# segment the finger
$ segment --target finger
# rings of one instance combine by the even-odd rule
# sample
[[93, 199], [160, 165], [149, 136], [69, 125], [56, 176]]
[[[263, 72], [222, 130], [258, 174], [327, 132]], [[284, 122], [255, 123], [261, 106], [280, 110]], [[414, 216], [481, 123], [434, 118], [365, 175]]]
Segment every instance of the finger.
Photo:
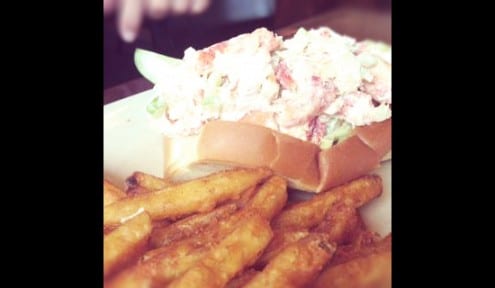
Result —
[[171, 11], [175, 14], [184, 14], [188, 11], [190, 3], [190, 0], [171, 0]]
[[151, 19], [158, 19], [162, 18], [171, 10], [171, 6], [172, 6], [171, 0], [147, 0], [147, 13]]
[[107, 14], [113, 12], [115, 9], [116, 4], [115, 6], [116, 1], [114, 0], [104, 0], [103, 2], [103, 6], [104, 14]]
[[210, 0], [192, 0], [190, 8], [190, 12], [193, 14], [198, 14], [204, 12], [209, 5], [210, 4]]
[[144, 0], [120, 0], [120, 5], [118, 23], [118, 29], [121, 36], [124, 41], [128, 42], [132, 42], [136, 39], [141, 22], [144, 2]]

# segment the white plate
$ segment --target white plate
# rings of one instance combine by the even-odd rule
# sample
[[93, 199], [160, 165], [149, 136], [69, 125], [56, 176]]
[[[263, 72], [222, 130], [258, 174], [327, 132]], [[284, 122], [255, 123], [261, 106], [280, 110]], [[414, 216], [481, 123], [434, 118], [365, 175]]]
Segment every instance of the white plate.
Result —
[[[148, 120], [145, 108], [153, 97], [152, 91], [149, 90], [104, 106], [104, 173], [106, 178], [123, 188], [125, 179], [135, 171], [140, 171], [159, 176], [163, 176], [163, 160], [162, 137]], [[375, 172], [383, 177], [384, 190], [382, 195], [361, 209], [364, 220], [370, 229], [377, 232], [382, 236], [388, 234], [391, 230], [391, 162], [387, 161]]]

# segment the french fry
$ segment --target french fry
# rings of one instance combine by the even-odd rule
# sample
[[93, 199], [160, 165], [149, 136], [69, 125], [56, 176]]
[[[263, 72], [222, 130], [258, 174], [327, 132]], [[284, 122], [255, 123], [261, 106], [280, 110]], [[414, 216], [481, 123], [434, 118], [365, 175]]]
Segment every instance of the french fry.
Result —
[[322, 222], [325, 216], [334, 204], [341, 202], [352, 207], [357, 208], [361, 206], [380, 195], [382, 191], [382, 181], [380, 177], [375, 175], [370, 175], [362, 177], [343, 185], [323, 193], [321, 193], [306, 201], [299, 202], [284, 209], [278, 216], [273, 219], [272, 223], [273, 229], [282, 229], [280, 228], [299, 230], [310, 229]]
[[297, 231], [287, 230], [275, 230], [273, 239], [264, 251], [261, 257], [257, 260], [256, 267], [262, 268], [281, 251], [286, 247], [291, 244], [309, 235], [309, 232], [306, 230]]
[[140, 192], [148, 191], [150, 192], [160, 190], [173, 185], [177, 183], [161, 178], [142, 172], [135, 172], [125, 180], [126, 188], [127, 193], [134, 191], [142, 191]]
[[332, 208], [326, 213], [324, 220], [311, 230], [312, 232], [325, 233], [329, 235], [331, 241], [339, 245], [351, 243], [361, 231], [365, 230], [365, 225], [357, 209], [342, 202], [332, 206]]
[[[286, 183], [284, 179], [276, 176], [268, 179], [255, 193], [251, 200], [245, 205], [244, 209], [232, 214], [236, 209], [236, 203], [230, 203], [220, 207], [208, 213], [194, 215], [183, 219], [156, 233], [153, 232], [151, 241], [155, 247], [163, 246], [160, 248], [147, 252], [142, 259], [146, 260], [175, 248], [166, 248], [166, 246], [179, 239], [187, 241], [193, 241], [196, 245], [201, 246], [217, 241], [225, 237], [236, 223], [255, 214], [259, 215], [268, 221], [277, 213], [282, 209], [287, 199]], [[189, 237], [195, 237], [192, 239], [186, 239]]]
[[260, 272], [253, 269], [248, 269], [228, 282], [225, 287], [228, 288], [239, 288], [244, 287], [244, 285], [248, 283], [253, 277], [259, 273]]
[[255, 287], [303, 287], [314, 279], [325, 264], [332, 256], [335, 251], [335, 246], [328, 241], [328, 235], [324, 234], [311, 233], [311, 234], [300, 240], [286, 247], [276, 256], [271, 260], [263, 270], [252, 278], [244, 287], [248, 288]]
[[152, 222], [153, 228], [153, 230], [158, 229], [162, 229], [174, 223], [176, 223], [170, 220], [157, 220]]
[[184, 218], [169, 225], [161, 227], [154, 227], [150, 241], [151, 247], [156, 248], [168, 245], [172, 243], [192, 236], [206, 229], [215, 229], [213, 227], [221, 221], [232, 215], [242, 207], [245, 207], [247, 203], [258, 191], [257, 187], [253, 186], [242, 193], [241, 198], [235, 201], [229, 202], [218, 207], [209, 212], [195, 214]]
[[[202, 287], [314, 287], [331, 287], [390, 287], [390, 256], [382, 256], [391, 251], [391, 235], [382, 239], [375, 233], [367, 231], [357, 208], [379, 196], [382, 188], [379, 176], [366, 176], [304, 201], [286, 207], [288, 198], [286, 180], [278, 176], [272, 176], [272, 171], [264, 168], [248, 169], [241, 168], [210, 175], [206, 177], [157, 189], [162, 179], [140, 172], [133, 173], [127, 194], [120, 190], [120, 194], [112, 193], [104, 208], [105, 251], [104, 262], [105, 288]], [[116, 187], [109, 182], [103, 186], [108, 190]], [[352, 276], [352, 269], [359, 269]]]
[[255, 262], [257, 257], [268, 244], [272, 236], [272, 232], [269, 223], [260, 216], [256, 214], [252, 215], [241, 220], [233, 231], [227, 236], [217, 245], [210, 250], [209, 253], [188, 270], [181, 276], [170, 283], [168, 287], [172, 288], [183, 287], [222, 287], [238, 273]]
[[217, 208], [209, 212], [201, 213], [190, 216], [162, 228], [154, 229], [151, 236], [150, 243], [152, 247], [156, 248], [168, 245], [173, 242], [181, 240], [192, 236], [213, 225], [215, 225], [221, 220], [225, 219], [234, 213], [238, 209], [238, 205], [235, 203], [228, 203]]
[[138, 264], [124, 271], [115, 277], [107, 286], [110, 287], [150, 287], [156, 285], [164, 285], [183, 273], [206, 254], [212, 247], [230, 235], [239, 224], [237, 224], [253, 217], [260, 217], [255, 211], [245, 210], [237, 212], [233, 215], [222, 220], [213, 225], [208, 226], [207, 229], [198, 232], [188, 238], [173, 242], [168, 245], [146, 252]]
[[[333, 206], [325, 217], [325, 219], [310, 231], [316, 233], [324, 233], [328, 235], [329, 241], [338, 244], [348, 244], [358, 236], [365, 228], [364, 224], [360, 216], [359, 211], [342, 203]], [[256, 267], [263, 267], [283, 249], [289, 245], [303, 238], [309, 234], [308, 230], [294, 230], [278, 229], [274, 231], [274, 236], [271, 242], [257, 262]]]
[[[172, 254], [173, 251], [178, 250], [187, 250], [199, 248], [208, 247], [212, 245], [218, 241], [217, 236], [218, 234], [204, 232], [195, 235], [193, 237], [179, 241], [174, 242], [168, 245], [153, 249], [150, 250], [143, 254], [140, 260], [140, 263], [144, 263], [151, 262], [150, 259], [158, 259], [162, 257], [167, 257]], [[155, 265], [154, 263], [150, 265]]]
[[329, 263], [329, 267], [350, 261], [353, 259], [366, 256], [375, 253], [391, 250], [392, 238], [391, 234], [381, 240], [376, 233], [368, 231], [364, 231], [360, 233], [353, 243], [346, 245], [339, 246], [334, 256]]
[[[185, 271], [204, 257], [209, 250], [210, 246], [198, 246], [192, 241], [183, 241], [172, 244], [164, 250], [145, 261], [140, 262], [133, 266], [123, 271], [110, 280], [105, 286], [108, 288], [117, 288], [136, 287], [147, 288], [163, 286], [184, 273]], [[152, 249], [150, 252], [156, 251]]]
[[104, 277], [108, 276], [136, 260], [143, 253], [150, 235], [152, 226], [150, 216], [146, 213], [141, 213], [123, 224], [107, 235], [104, 236]]
[[238, 220], [228, 218], [221, 226], [217, 225], [207, 231], [203, 231], [194, 235], [194, 237], [174, 242], [169, 245], [148, 251], [144, 255], [139, 263], [117, 275], [110, 283], [107, 287], [152, 287], [165, 285], [177, 277], [181, 275], [189, 268], [203, 257], [209, 250], [212, 246], [217, 245], [219, 241], [227, 236], [234, 228]]
[[216, 205], [227, 200], [238, 199], [246, 189], [257, 184], [271, 175], [272, 171], [265, 168], [259, 168], [255, 169], [237, 169], [216, 173], [208, 176], [165, 188], [165, 189], [122, 199], [104, 208], [104, 226], [118, 225], [122, 221], [138, 212], [143, 210], [149, 213], [153, 220], [168, 219], [172, 219], [177, 218], [195, 213], [211, 211]]
[[272, 176], [263, 184], [251, 199], [246, 205], [244, 209], [249, 210], [257, 211], [264, 219], [270, 220], [282, 210], [287, 201], [287, 183], [285, 179], [281, 177], [277, 176]]
[[104, 206], [106, 206], [123, 198], [127, 196], [126, 195], [125, 192], [120, 189], [108, 180], [104, 179], [103, 186], [103, 192], [104, 196], [103, 198], [104, 202]]
[[146, 194], [153, 191], [150, 190], [140, 186], [137, 186], [130, 189], [127, 189], [125, 193], [129, 196], [134, 196], [140, 194]]
[[[271, 177], [256, 190], [253, 196], [244, 206], [244, 208], [234, 213], [235, 207], [241, 205], [238, 201], [221, 206], [208, 213], [197, 214], [185, 218], [175, 223], [170, 225], [170, 229], [165, 228], [151, 237], [154, 247], [163, 246], [145, 254], [144, 259], [148, 259], [167, 250], [166, 246], [180, 238], [187, 241], [190, 237], [194, 237], [193, 241], [197, 244], [200, 245], [223, 238], [236, 223], [253, 214], [259, 215], [268, 221], [277, 213], [281, 210], [285, 203], [287, 198], [287, 192], [285, 188], [285, 181], [279, 177]], [[252, 193], [250, 190], [246, 192]]]
[[233, 201], [234, 202], [238, 205], [239, 208], [243, 209], [246, 205], [252, 198], [257, 192], [259, 188], [259, 185], [255, 186], [253, 186], [249, 188], [244, 192], [242, 194], [240, 198], [240, 199]]
[[356, 258], [350, 261], [334, 266], [329, 267], [321, 273], [314, 283], [313, 287], [316, 288], [332, 287], [339, 288], [384, 288], [391, 287], [391, 250], [374, 253], [366, 256]]

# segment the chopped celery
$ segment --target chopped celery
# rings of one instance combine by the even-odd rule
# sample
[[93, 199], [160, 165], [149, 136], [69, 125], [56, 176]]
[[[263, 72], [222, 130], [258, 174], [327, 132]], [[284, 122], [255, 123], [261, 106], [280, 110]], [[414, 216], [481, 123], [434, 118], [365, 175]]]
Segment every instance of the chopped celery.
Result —
[[146, 110], [149, 114], [156, 118], [162, 115], [165, 111], [167, 106], [165, 102], [160, 98], [162, 97], [157, 96], [147, 105]]
[[347, 138], [351, 133], [353, 128], [351, 124], [341, 119], [333, 118], [328, 121], [326, 130], [326, 134], [323, 138], [320, 144], [321, 149], [327, 149]]

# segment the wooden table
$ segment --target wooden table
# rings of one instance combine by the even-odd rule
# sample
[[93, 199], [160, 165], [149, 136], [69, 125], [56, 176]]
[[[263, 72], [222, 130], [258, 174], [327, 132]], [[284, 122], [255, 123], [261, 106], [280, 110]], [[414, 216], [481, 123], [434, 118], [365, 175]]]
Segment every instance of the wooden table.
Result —
[[[390, 11], [375, 11], [347, 8], [334, 10], [311, 17], [300, 22], [295, 23], [276, 31], [279, 35], [286, 36], [292, 35], [299, 27], [312, 28], [316, 28], [322, 26], [327, 26], [339, 33], [348, 35], [360, 40], [367, 38], [391, 43], [391, 15]], [[114, 87], [104, 90], [104, 105], [152, 88], [153, 84], [143, 78], [137, 78]]]

